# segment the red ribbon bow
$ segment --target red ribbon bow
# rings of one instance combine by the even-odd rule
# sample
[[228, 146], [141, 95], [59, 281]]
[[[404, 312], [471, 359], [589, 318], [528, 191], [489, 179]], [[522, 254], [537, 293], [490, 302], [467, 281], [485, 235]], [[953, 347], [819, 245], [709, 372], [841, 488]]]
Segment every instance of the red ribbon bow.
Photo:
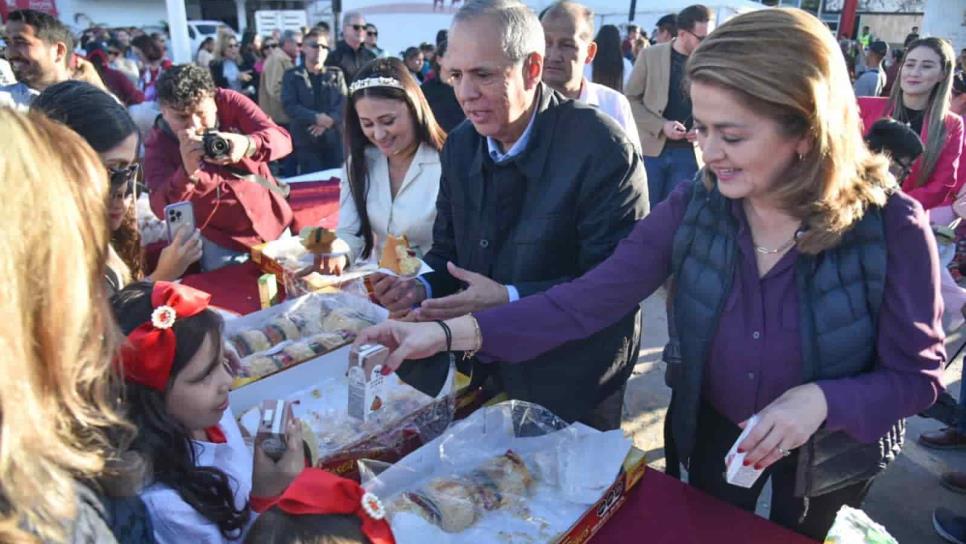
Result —
[[372, 544], [395, 544], [395, 540], [389, 525], [385, 518], [385, 513], [379, 499], [367, 492], [357, 483], [317, 468], [307, 468], [301, 472], [282, 494], [265, 509], [276, 506], [284, 512], [295, 515], [318, 514], [344, 514], [355, 515], [362, 521], [361, 530]]
[[120, 358], [125, 380], [147, 386], [162, 392], [166, 390], [174, 360], [176, 348], [176, 338], [172, 326], [178, 320], [195, 316], [207, 308], [212, 295], [184, 285], [167, 282], [155, 282], [150, 299], [154, 310], [150, 320], [134, 329], [127, 337], [127, 342], [121, 347]]

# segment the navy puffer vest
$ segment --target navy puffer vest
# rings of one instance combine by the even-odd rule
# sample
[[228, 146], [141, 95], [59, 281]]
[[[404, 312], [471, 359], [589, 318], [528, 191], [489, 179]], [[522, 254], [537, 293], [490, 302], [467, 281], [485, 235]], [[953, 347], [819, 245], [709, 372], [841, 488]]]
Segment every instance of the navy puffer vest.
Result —
[[[680, 355], [669, 359], [669, 380], [674, 392], [670, 414], [670, 431], [678, 457], [687, 464], [695, 443], [704, 367], [736, 270], [738, 257], [738, 224], [731, 211], [731, 201], [701, 182], [701, 173], [695, 178], [692, 196], [673, 243], [672, 264], [675, 287], [672, 302], [673, 329], [682, 333], [672, 335], [668, 352]], [[877, 319], [883, 296], [887, 258], [882, 209], [868, 209], [862, 220], [846, 233], [838, 245], [817, 255], [800, 254], [795, 264], [802, 346], [803, 383], [853, 376], [873, 369], [876, 364]], [[822, 428], [800, 449], [795, 495], [806, 497], [824, 494], [875, 476], [895, 458], [902, 445], [905, 421], [898, 421], [886, 436], [871, 444], [861, 443], [842, 432], [830, 432]]]

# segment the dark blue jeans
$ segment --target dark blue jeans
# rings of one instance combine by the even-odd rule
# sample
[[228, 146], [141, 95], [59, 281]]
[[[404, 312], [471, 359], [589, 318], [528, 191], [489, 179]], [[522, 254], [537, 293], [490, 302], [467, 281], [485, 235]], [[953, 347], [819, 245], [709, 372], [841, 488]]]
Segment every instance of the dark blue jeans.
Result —
[[651, 209], [667, 198], [677, 184], [683, 181], [690, 181], [696, 173], [698, 168], [693, 147], [682, 147], [666, 145], [659, 157], [644, 157], [644, 163], [648, 180], [649, 201]]

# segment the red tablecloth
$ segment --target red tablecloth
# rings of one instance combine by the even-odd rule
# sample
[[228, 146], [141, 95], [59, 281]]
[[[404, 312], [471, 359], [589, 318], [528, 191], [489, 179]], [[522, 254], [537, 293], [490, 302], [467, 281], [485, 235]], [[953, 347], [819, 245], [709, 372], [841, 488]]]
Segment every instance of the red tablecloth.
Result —
[[812, 540], [774, 524], [767, 520], [712, 497], [658, 471], [648, 469], [641, 481], [630, 493], [624, 504], [591, 540], [591, 544], [632, 543], [665, 544], [729, 544], [816, 544]]
[[321, 225], [327, 228], [334, 229], [338, 222], [339, 196], [339, 178], [333, 178], [323, 181], [294, 183], [290, 184], [291, 191], [289, 198], [289, 203], [294, 213], [293, 231], [297, 233], [305, 226], [312, 226]]
[[209, 272], [185, 275], [182, 279], [182, 283], [209, 293], [212, 297], [212, 305], [243, 315], [260, 310], [260, 303], [257, 282], [258, 278], [262, 273], [258, 266], [250, 261], [240, 265], [231, 265]]

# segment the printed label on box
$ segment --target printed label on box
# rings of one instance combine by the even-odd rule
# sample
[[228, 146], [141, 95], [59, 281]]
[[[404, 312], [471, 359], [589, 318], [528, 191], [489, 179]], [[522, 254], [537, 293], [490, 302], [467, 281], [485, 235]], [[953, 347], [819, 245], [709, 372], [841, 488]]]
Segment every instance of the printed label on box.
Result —
[[725, 458], [726, 472], [726, 480], [729, 484], [746, 488], [752, 487], [764, 470], [757, 470], [752, 466], [744, 466], [744, 462], [747, 452], [741, 454], [737, 451], [740, 443], [744, 441], [758, 422], [758, 416], [754, 415], [749, 419], [745, 428], [735, 442]]

